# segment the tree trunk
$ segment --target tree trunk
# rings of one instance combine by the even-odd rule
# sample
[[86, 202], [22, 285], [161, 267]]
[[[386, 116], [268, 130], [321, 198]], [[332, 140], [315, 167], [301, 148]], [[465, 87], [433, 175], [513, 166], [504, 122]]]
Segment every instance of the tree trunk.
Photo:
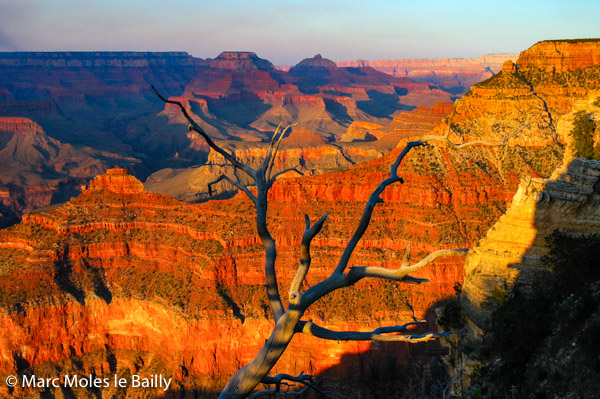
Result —
[[294, 336], [297, 324], [303, 313], [296, 310], [288, 310], [277, 322], [272, 333], [256, 357], [247, 365], [237, 371], [235, 375], [231, 378], [218, 398], [221, 399], [242, 399], [248, 396], [271, 370], [284, 352]]

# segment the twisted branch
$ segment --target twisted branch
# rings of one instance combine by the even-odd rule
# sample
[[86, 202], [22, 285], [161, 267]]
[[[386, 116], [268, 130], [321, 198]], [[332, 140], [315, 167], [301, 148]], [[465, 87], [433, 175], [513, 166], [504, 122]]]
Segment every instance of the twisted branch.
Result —
[[[308, 375], [301, 372], [298, 376], [294, 376], [284, 373], [273, 376], [265, 376], [261, 381], [261, 383], [269, 385], [275, 384], [275, 388], [256, 392], [248, 398], [254, 399], [261, 396], [272, 395], [280, 396], [289, 395], [300, 395], [310, 388], [314, 390], [326, 398], [333, 399], [333, 396], [344, 399], [348, 399], [347, 397], [333, 392], [323, 390], [317, 386], [312, 375]], [[285, 382], [286, 381], [295, 382], [304, 385], [304, 389], [293, 391], [281, 391], [281, 386], [286, 386], [291, 387], [292, 385]]]
[[269, 150], [273, 149], [272, 150], [272, 154], [270, 157], [269, 164], [266, 170], [266, 177], [270, 181], [272, 172], [274, 165], [275, 158], [277, 154], [282, 140], [287, 131], [291, 128], [300, 125], [298, 120], [296, 123], [286, 126], [280, 135], [274, 147], [273, 148], [273, 144], [270, 145]]
[[408, 329], [409, 326], [424, 324], [427, 321], [416, 321], [407, 323], [402, 325], [381, 327], [368, 332], [350, 331], [334, 331], [317, 325], [311, 320], [302, 323], [301, 330], [302, 333], [327, 340], [344, 341], [374, 341], [397, 342], [407, 342], [411, 343], [424, 342], [441, 337], [445, 337], [454, 333], [452, 332], [445, 332], [441, 333], [435, 332], [429, 332], [418, 334], [411, 333]]
[[392, 281], [404, 281], [405, 278], [410, 277], [411, 282], [415, 282], [420, 280], [407, 275], [419, 270], [428, 265], [438, 258], [440, 257], [459, 256], [465, 256], [469, 250], [468, 248], [462, 248], [460, 249], [447, 249], [435, 251], [424, 258], [420, 261], [413, 265], [404, 265], [396, 269], [390, 269], [382, 267], [366, 266], [352, 266], [346, 276], [348, 283], [354, 284], [364, 278], [369, 277]]

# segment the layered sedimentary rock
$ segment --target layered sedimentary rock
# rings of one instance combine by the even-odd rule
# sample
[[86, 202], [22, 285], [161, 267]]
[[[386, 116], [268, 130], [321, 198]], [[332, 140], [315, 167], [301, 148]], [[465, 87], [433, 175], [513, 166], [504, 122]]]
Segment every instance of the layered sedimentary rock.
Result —
[[[144, 191], [140, 182], [121, 169], [113, 169], [92, 181], [79, 197], [56, 209], [26, 216], [21, 224], [1, 232], [0, 296], [4, 312], [0, 318], [3, 331], [10, 331], [0, 345], [0, 368], [2, 375], [27, 372], [51, 376], [65, 369], [100, 375], [161, 372], [175, 379], [175, 389], [217, 390], [228, 376], [250, 359], [259, 348], [272, 327], [264, 295], [261, 252], [253, 226], [249, 202], [240, 196], [226, 202], [191, 205]], [[349, 329], [387, 324], [424, 317], [430, 303], [448, 294], [454, 282], [461, 279], [460, 270], [454, 261], [442, 261], [419, 275], [432, 280], [431, 285], [406, 289], [397, 284], [366, 283], [320, 301], [307, 315], [332, 328]], [[279, 248], [279, 272], [281, 284], [288, 285], [295, 272], [297, 250], [302, 233], [302, 210], [312, 215], [324, 208], [333, 208], [330, 222], [313, 245], [314, 264], [309, 280], [312, 285], [330, 273], [341, 250], [358, 209], [340, 209], [325, 195], [315, 210], [314, 202], [305, 200], [293, 209], [279, 198], [277, 189], [271, 199], [271, 223]], [[395, 367], [408, 367], [410, 350], [404, 345], [372, 345], [368, 343], [342, 343], [318, 341], [309, 337], [298, 337], [278, 366], [279, 371], [320, 373], [339, 366], [341, 359], [347, 359], [336, 375], [353, 375], [364, 369], [392, 373]], [[400, 260], [391, 254], [381, 257], [382, 250], [402, 250], [406, 243], [381, 236], [383, 224], [394, 225], [394, 214], [385, 210], [372, 222], [375, 229], [360, 247], [356, 261], [395, 266]], [[25, 394], [18, 388], [13, 391], [3, 387], [3, 393], [18, 397]], [[414, 256], [418, 258], [429, 243], [414, 246]], [[436, 347], [424, 346], [432, 354], [440, 353]], [[349, 205], [356, 201], [350, 195], [345, 201]], [[384, 360], [375, 360], [384, 350]], [[145, 391], [150, 397], [158, 392]]]
[[[177, 389], [217, 390], [230, 375], [257, 351], [271, 327], [263, 291], [261, 250], [253, 228], [250, 204], [243, 196], [193, 206], [141, 190], [139, 182], [117, 169], [94, 180], [81, 196], [62, 207], [45, 213], [28, 215], [21, 224], [3, 232], [3, 259], [10, 259], [2, 268], [4, 308], [10, 311], [3, 322], [20, 338], [5, 343], [3, 373], [45, 370], [50, 375], [67, 366], [89, 374], [148, 372], [157, 370], [175, 378]], [[458, 152], [435, 146], [416, 150], [401, 168], [405, 183], [388, 188], [352, 263], [399, 267], [402, 252], [411, 241], [414, 260], [437, 248], [471, 246], [499, 216], [519, 178], [515, 172], [501, 167], [484, 166], [491, 154], [474, 148]], [[316, 217], [327, 211], [332, 212], [321, 234], [313, 241], [313, 264], [308, 284], [316, 283], [331, 272], [371, 190], [384, 177], [400, 148], [377, 160], [346, 171], [299, 179], [282, 179], [271, 190], [270, 220], [279, 248], [279, 274], [284, 287], [294, 275], [303, 223], [302, 213]], [[433, 303], [452, 294], [454, 283], [462, 281], [462, 263], [458, 259], [442, 260], [419, 274], [433, 282], [425, 286], [409, 287], [369, 282], [323, 299], [307, 315], [333, 328], [344, 329], [386, 324], [424, 317]], [[439, 355], [439, 347], [429, 346], [415, 357], [407, 357], [407, 346], [320, 342], [299, 336], [275, 371], [298, 372], [302, 370], [332, 377], [356, 375], [365, 370], [375, 374], [390, 376], [398, 369], [430, 362], [424, 354]], [[316, 135], [300, 130], [286, 140], [309, 149], [323, 145]], [[61, 338], [61, 345], [37, 346], [50, 331]], [[508, 156], [500, 150], [495, 154], [501, 162]], [[60, 323], [48, 326], [47, 316]], [[228, 331], [217, 339], [214, 331]], [[57, 313], [67, 313], [64, 323]], [[446, 132], [444, 123], [436, 129]]]
[[524, 67], [536, 67], [550, 73], [559, 73], [600, 65], [600, 41], [597, 39], [574, 39], [572, 40], [554, 40], [539, 42], [526, 51], [522, 52], [519, 58], [519, 64]]
[[432, 82], [448, 89], [453, 89], [463, 93], [467, 92], [472, 85], [492, 76], [500, 70], [503, 63], [507, 60], [515, 60], [518, 54], [491, 54], [472, 59], [461, 59], [457, 58], [447, 59], [411, 59], [366, 61], [362, 60], [338, 62], [337, 66], [350, 67], [364, 67], [369, 66], [379, 71], [398, 77], [407, 77], [418, 82]]
[[600, 162], [576, 158], [564, 166], [556, 170], [551, 179], [530, 178], [522, 182], [508, 210], [492, 228], [468, 257], [465, 267], [465, 282], [463, 286], [463, 305], [470, 320], [481, 328], [491, 328], [486, 322], [491, 314], [491, 309], [482, 309], [483, 304], [492, 297], [493, 291], [499, 289], [510, 291], [516, 283], [521, 286], [515, 289], [524, 290], [540, 281], [536, 273], [545, 268], [541, 258], [548, 253], [547, 237], [555, 230], [583, 233], [599, 232], [600, 218], [598, 201], [600, 194], [596, 187], [600, 177]]
[[[204, 99], [207, 103], [207, 109], [192, 110], [208, 133], [233, 138], [264, 138], [262, 132], [271, 132], [280, 121], [285, 124], [299, 121], [301, 126], [333, 139], [343, 133], [352, 121], [359, 120], [375, 122], [389, 118], [395, 113], [423, 103], [429, 104], [437, 100], [449, 100], [449, 95], [426, 84], [414, 82], [406, 78], [395, 78], [368, 67], [354, 68], [339, 68], [333, 61], [317, 56], [305, 59], [287, 71], [278, 70], [269, 62], [251, 53], [225, 52], [210, 62], [210, 69], [194, 78], [187, 86], [183, 96], [187, 99]], [[249, 131], [248, 126], [256, 130]]]
[[[242, 196], [195, 205], [175, 201], [167, 197], [142, 191], [138, 182], [117, 169], [91, 183], [82, 195], [60, 208], [27, 216], [22, 224], [2, 231], [1, 274], [2, 322], [12, 334], [2, 342], [2, 373], [40, 371], [51, 375], [68, 368], [100, 374], [160, 371], [174, 377], [178, 388], [216, 390], [232, 372], [249, 360], [262, 344], [271, 327], [264, 295], [262, 253], [252, 222], [251, 204]], [[399, 171], [405, 182], [386, 190], [351, 264], [398, 267], [404, 250], [411, 241], [415, 260], [437, 248], [472, 247], [502, 215], [523, 176], [547, 177], [562, 158], [561, 134], [555, 130], [563, 107], [591, 94], [591, 78], [569, 86], [567, 92], [551, 89], [551, 78], [542, 74], [526, 89], [520, 81], [533, 75], [522, 74], [518, 61], [458, 103], [452, 121], [447, 117], [429, 133], [446, 134], [458, 144], [479, 138], [498, 142], [516, 131], [504, 146], [487, 148], [470, 147], [459, 152], [437, 144], [413, 150]], [[337, 172], [277, 182], [271, 190], [269, 219], [278, 244], [278, 268], [284, 288], [295, 273], [304, 212], [314, 219], [329, 211], [331, 216], [312, 246], [313, 263], [308, 283], [312, 285], [330, 273], [362, 211], [360, 204], [386, 175], [401, 147], [378, 159]], [[434, 303], [453, 294], [454, 282], [462, 282], [463, 266], [459, 259], [441, 260], [419, 274], [433, 282], [424, 286], [408, 287], [368, 282], [322, 300], [306, 315], [331, 327], [341, 329], [391, 324], [425, 316]], [[361, 375], [392, 377], [402, 361], [428, 362], [422, 352], [413, 359], [405, 356], [414, 350], [401, 345], [325, 343], [299, 336], [276, 371], [311, 372], [350, 377]], [[313, 135], [292, 136], [309, 150], [322, 146]], [[428, 346], [423, 352], [439, 355], [439, 347]], [[49, 335], [61, 345], [47, 345]], [[355, 388], [353, 382], [341, 382], [339, 386]], [[341, 389], [349, 397], [357, 391]], [[359, 391], [366, 397], [378, 395]]]
[[[508, 126], [523, 128], [511, 141], [536, 148], [549, 148], [552, 142], [560, 142], [568, 147], [561, 160], [563, 165], [544, 180], [533, 176], [522, 181], [509, 209], [468, 258], [463, 300], [469, 316], [480, 329], [490, 317], [491, 311], [482, 309], [482, 304], [498, 289], [508, 290], [518, 276], [525, 286], [533, 282], [526, 277], [526, 270], [535, 270], [546, 251], [545, 238], [555, 229], [563, 229], [581, 233], [594, 230], [597, 208], [596, 197], [597, 163], [573, 158], [571, 130], [574, 111], [582, 110], [597, 120], [598, 76], [598, 40], [554, 41], [541, 42], [522, 52], [516, 63], [506, 62], [498, 76], [474, 87], [471, 93], [457, 104], [455, 121], [458, 130], [469, 131], [477, 126], [483, 130], [483, 123], [500, 131], [508, 131]], [[497, 118], [472, 118], [477, 114], [495, 114]]]

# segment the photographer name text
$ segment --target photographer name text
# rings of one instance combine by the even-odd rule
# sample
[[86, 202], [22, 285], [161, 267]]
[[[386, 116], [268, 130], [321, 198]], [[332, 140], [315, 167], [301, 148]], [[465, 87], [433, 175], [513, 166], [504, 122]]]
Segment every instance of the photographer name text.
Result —
[[133, 375], [127, 378], [117, 376], [100, 378], [93, 375], [81, 376], [75, 374], [52, 378], [39, 378], [34, 375], [24, 375], [20, 377], [20, 385], [19, 380], [16, 376], [9, 376], [6, 380], [7, 385], [12, 387], [19, 385], [23, 388], [59, 388], [63, 387], [76, 388], [107, 388], [111, 387], [120, 388], [125, 388], [129, 387], [136, 388], [162, 388], [164, 392], [169, 389], [172, 378], [166, 378], [161, 374], [145, 376]]

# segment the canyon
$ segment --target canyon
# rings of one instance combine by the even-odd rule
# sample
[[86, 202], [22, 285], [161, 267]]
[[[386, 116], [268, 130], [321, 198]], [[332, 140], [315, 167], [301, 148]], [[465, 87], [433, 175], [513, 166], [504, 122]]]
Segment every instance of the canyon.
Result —
[[[150, 86], [154, 85], [164, 95], [181, 102], [213, 138], [227, 142], [233, 149], [259, 147], [268, 139], [279, 123], [288, 124], [300, 121], [300, 127], [322, 136], [327, 144], [342, 148], [326, 150], [338, 153], [339, 167], [374, 158], [387, 152], [397, 144], [397, 139], [379, 140], [381, 136], [366, 135], [364, 124], [387, 126], [395, 117], [421, 106], [433, 107], [435, 103], [451, 101], [456, 95], [428, 80], [415, 81], [405, 77], [394, 77], [365, 65], [341, 67], [319, 55], [305, 59], [287, 71], [278, 70], [268, 61], [251, 52], [224, 52], [213, 59], [200, 59], [183, 52], [21, 52], [17, 53], [0, 53], [0, 116], [8, 118], [25, 118], [37, 124], [47, 137], [88, 153], [99, 165], [122, 166], [142, 180], [160, 171], [151, 181], [180, 174], [193, 175], [193, 170], [183, 170], [207, 162], [209, 149], [198, 135], [184, 130], [184, 122], [177, 108], [171, 105], [165, 106], [153, 93]], [[70, 184], [36, 172], [39, 184], [11, 181], [3, 184], [1, 226], [17, 223], [23, 213], [51, 204], [59, 203], [77, 194], [82, 181]], [[23, 142], [19, 153], [36, 152], [32, 142]], [[0, 160], [13, 164], [10, 153], [6, 151]], [[329, 167], [309, 168], [311, 173], [319, 173]], [[94, 175], [78, 176], [86, 182]], [[500, 65], [486, 64], [496, 72]]]
[[[389, 167], [406, 142], [427, 134], [448, 135], [456, 144], [481, 139], [498, 142], [518, 131], [503, 146], [454, 149], [437, 143], [414, 150], [399, 169], [405, 183], [387, 188], [351, 264], [398, 267], [410, 242], [414, 261], [439, 248], [475, 247], [467, 259], [440, 259], [415, 276], [430, 279], [429, 284], [411, 285], [366, 281], [320, 300], [305, 316], [335, 330], [373, 328], [427, 318], [432, 329], [436, 305], [454, 297], [456, 284], [462, 285], [464, 306], [475, 327], [481, 323], [480, 305], [494, 290], [484, 266], [497, 263], [505, 244], [532, 233], [514, 227], [522, 220], [531, 221], [531, 210], [520, 212], [519, 203], [529, 207], [539, 199], [533, 189], [544, 184], [554, 190], [541, 219], [594, 220], [596, 212], [564, 213], [563, 201], [591, 201], [596, 194], [597, 166], [593, 161], [574, 160], [567, 171], [553, 172], [564, 162], [570, 162], [568, 114], [581, 108], [591, 111], [599, 94], [598, 64], [593, 55], [598, 42], [542, 42], [523, 52], [515, 62], [504, 62], [499, 73], [478, 84], [454, 104], [437, 100], [382, 120], [354, 120], [332, 140], [312, 124], [292, 131], [284, 140], [277, 169], [286, 168], [301, 160], [307, 176], [284, 175], [271, 187], [268, 219], [278, 246], [278, 273], [284, 292], [295, 274], [305, 212], [313, 219], [329, 211], [329, 219], [312, 244], [313, 263], [307, 282], [311, 286], [332, 272], [372, 190], [389, 172]], [[83, 187], [81, 194], [59, 207], [25, 214], [21, 223], [0, 231], [0, 352], [0, 381], [10, 374], [32, 374], [51, 377], [66, 372], [98, 375], [162, 374], [174, 381], [168, 397], [213, 397], [235, 371], [249, 361], [260, 348], [273, 326], [264, 292], [263, 252], [253, 226], [252, 204], [240, 194], [221, 200], [187, 203], [148, 189], [169, 190], [179, 198], [204, 189], [222, 161], [194, 139], [210, 164], [195, 171], [206, 176], [189, 176], [178, 160], [144, 184], [132, 175], [132, 164], [107, 170]], [[409, 376], [435, 378], [443, 348], [437, 343], [407, 344], [332, 342], [298, 335], [273, 372], [316, 374], [324, 386], [349, 396], [384, 397], [407, 387]], [[289, 73], [305, 92], [300, 97], [266, 93], [282, 101], [282, 107], [303, 102], [328, 103], [299, 82], [319, 81], [325, 87], [344, 84], [353, 74], [320, 57], [305, 60]], [[198, 79], [184, 89], [181, 102], [198, 117], [211, 109], [212, 93], [229, 84], [226, 78], [209, 82]], [[251, 54], [223, 54], [212, 67], [251, 70], [252, 81], [272, 79], [272, 66]], [[18, 398], [34, 394], [61, 397], [83, 396], [89, 392], [52, 390], [32, 391], [1, 386], [0, 393]], [[233, 143], [231, 148], [238, 158], [252, 165], [264, 152], [264, 147]], [[91, 393], [103, 397], [117, 394], [156, 398], [161, 392], [132, 389]], [[170, 106], [152, 110], [175, 122], [182, 117]], [[20, 120], [22, 130], [41, 132], [33, 120]], [[178, 59], [191, 69], [207, 67], [181, 55]], [[386, 84], [397, 88], [415, 83], [388, 80]], [[512, 270], [491, 273], [506, 281]], [[235, 140], [217, 131], [224, 146]], [[378, 74], [366, 70], [369, 80], [381, 79]], [[522, 255], [522, 247], [509, 258], [510, 262]], [[71, 167], [73, 176], [86, 167]], [[6, 121], [6, 133], [16, 129]], [[421, 86], [407, 86], [409, 94]]]

